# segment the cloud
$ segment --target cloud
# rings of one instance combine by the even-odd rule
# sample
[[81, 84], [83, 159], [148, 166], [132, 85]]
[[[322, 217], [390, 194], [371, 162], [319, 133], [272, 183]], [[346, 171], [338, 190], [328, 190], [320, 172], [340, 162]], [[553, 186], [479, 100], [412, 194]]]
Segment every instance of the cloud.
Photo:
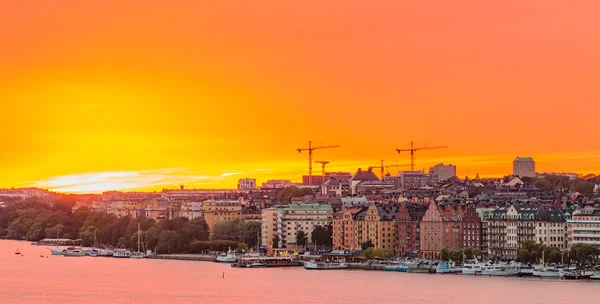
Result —
[[221, 177], [229, 177], [231, 176], [245, 174], [242, 172], [226, 172], [228, 173], [224, 173], [219, 176]]

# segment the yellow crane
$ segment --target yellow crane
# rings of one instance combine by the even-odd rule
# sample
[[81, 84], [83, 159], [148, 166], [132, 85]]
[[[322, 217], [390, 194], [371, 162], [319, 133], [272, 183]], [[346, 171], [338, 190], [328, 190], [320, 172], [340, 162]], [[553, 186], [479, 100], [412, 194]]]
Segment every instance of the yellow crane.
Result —
[[378, 168], [381, 170], [381, 180], [383, 180], [384, 174], [384, 170], [392, 167], [396, 167], [409, 166], [408, 164], [400, 164], [384, 165], [384, 160], [382, 160], [378, 163], [380, 165], [375, 166], [369, 166], [368, 169], [370, 170]]
[[312, 167], [313, 159], [312, 161], [313, 155], [313, 151], [319, 149], [321, 149], [340, 148], [340, 146], [338, 145], [329, 145], [325, 146], [321, 144], [316, 146], [313, 145], [312, 141], [308, 141], [308, 147], [306, 148], [299, 148], [296, 150], [300, 153], [303, 151], [308, 151], [309, 156], [308, 160], [309, 164], [309, 184], [312, 184]]
[[317, 160], [313, 162], [321, 164], [322, 170], [322, 185], [325, 181], [325, 167], [328, 163], [329, 165], [329, 161], [321, 161]]
[[399, 153], [401, 152], [405, 152], [409, 151], [411, 155], [411, 171], [414, 171], [414, 162], [415, 158], [414, 155], [415, 151], [433, 149], [437, 149], [450, 148], [447, 146], [433, 146], [427, 147], [429, 146], [417, 147], [415, 148], [413, 142], [410, 142], [410, 148], [398, 149], [395, 150]]

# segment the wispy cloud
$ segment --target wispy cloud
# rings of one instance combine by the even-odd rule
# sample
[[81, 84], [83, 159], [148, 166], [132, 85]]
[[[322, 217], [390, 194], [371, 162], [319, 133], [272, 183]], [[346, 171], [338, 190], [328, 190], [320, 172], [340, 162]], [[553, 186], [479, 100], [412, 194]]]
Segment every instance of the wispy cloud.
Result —
[[157, 169], [153, 170], [129, 171], [101, 172], [97, 172], [56, 176], [50, 177], [46, 180], [35, 182], [32, 186], [44, 188], [57, 192], [86, 193], [97, 193], [110, 190], [122, 190], [145, 189], [163, 187], [174, 187], [180, 184], [185, 184], [189, 186], [214, 185], [214, 180], [220, 180], [235, 175], [244, 174], [241, 172], [209, 173], [195, 172], [185, 169]]
[[224, 173], [219, 176], [221, 177], [229, 177], [231, 176], [245, 174], [242, 172], [226, 172], [228, 173]]

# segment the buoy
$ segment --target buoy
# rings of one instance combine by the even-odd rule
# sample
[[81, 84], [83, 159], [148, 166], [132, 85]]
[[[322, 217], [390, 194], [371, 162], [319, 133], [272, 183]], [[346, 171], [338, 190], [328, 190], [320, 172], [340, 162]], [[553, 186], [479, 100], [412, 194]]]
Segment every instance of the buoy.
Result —
[[457, 273], [456, 271], [455, 275], [459, 275], [458, 271]]
[[581, 278], [580, 277], [580, 281], [583, 281], [585, 279]]
[[488, 275], [488, 277], [491, 277], [491, 275]]
[[526, 278], [526, 276], [522, 276], [522, 278]]
[[222, 277], [224, 280], [224, 272], [223, 270]]
[[505, 277], [508, 277], [508, 275], [505, 275]]

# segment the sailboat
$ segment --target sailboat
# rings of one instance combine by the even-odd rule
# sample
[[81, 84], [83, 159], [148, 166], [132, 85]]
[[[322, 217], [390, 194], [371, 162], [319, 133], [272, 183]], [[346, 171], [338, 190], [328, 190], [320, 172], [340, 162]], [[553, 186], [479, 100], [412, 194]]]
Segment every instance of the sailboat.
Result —
[[[55, 248], [51, 248], [51, 255], [63, 255], [65, 250], [64, 248], [60, 248], [58, 242]], [[59, 239], [59, 234], [57, 231], [57, 239]]]
[[132, 253], [130, 257], [131, 258], [137, 258], [137, 259], [146, 257], [142, 251], [141, 244], [141, 232], [140, 225], [138, 222], [138, 228], [137, 239], [138, 237], [137, 244], [138, 246], [137, 251]]

